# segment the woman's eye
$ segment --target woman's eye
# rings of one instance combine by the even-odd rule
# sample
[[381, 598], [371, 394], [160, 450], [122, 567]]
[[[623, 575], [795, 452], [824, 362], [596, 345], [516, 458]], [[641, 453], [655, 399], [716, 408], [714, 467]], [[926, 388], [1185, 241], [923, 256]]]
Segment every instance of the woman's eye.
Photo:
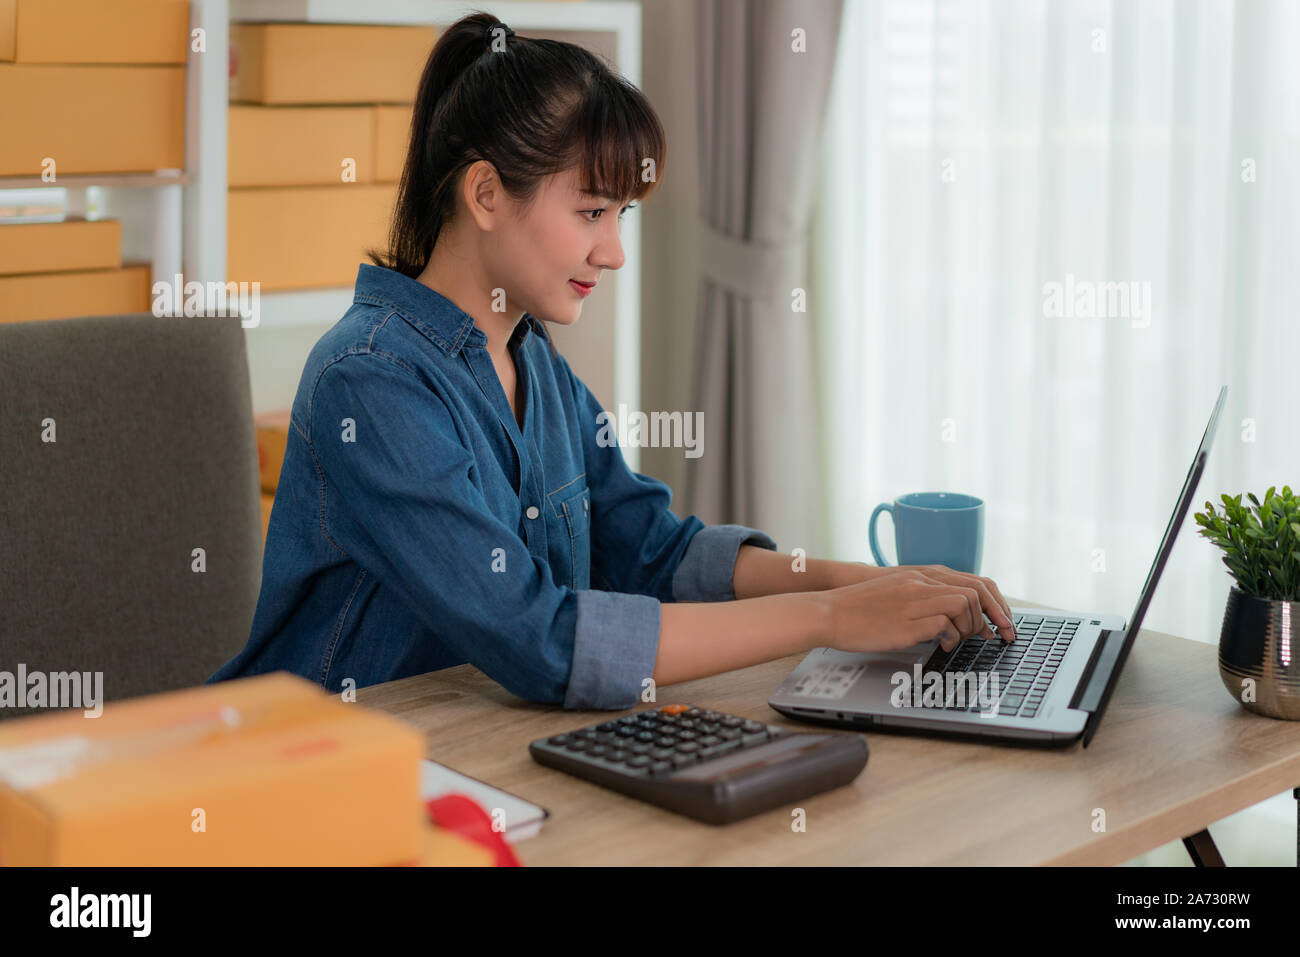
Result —
[[[584, 215], [587, 214], [597, 214], [595, 218], [587, 220], [592, 223], [598, 221], [600, 214], [604, 213], [607, 210], [601, 209], [582, 210]], [[628, 209], [635, 208], [636, 204], [630, 204], [627, 206], [623, 207], [619, 214], [619, 220], [621, 221]]]

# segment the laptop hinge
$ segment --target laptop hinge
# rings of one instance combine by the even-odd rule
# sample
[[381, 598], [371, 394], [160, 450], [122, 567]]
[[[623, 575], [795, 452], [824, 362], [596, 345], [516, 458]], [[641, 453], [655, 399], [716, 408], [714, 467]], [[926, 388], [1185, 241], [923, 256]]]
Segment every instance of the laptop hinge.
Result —
[[1091, 712], [1096, 711], [1113, 666], [1123, 646], [1125, 633], [1123, 629], [1103, 629], [1076, 687], [1075, 693], [1069, 704], [1069, 708]]

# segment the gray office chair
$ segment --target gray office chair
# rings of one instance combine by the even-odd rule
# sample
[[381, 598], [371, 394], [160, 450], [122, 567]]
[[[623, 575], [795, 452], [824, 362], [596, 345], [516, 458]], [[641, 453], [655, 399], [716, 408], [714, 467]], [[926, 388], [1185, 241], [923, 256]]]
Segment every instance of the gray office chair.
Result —
[[[262, 546], [256, 449], [244, 333], [237, 318], [163, 318], [137, 314], [0, 324], [0, 672], [102, 672], [104, 701], [198, 685], [244, 645], [249, 632], [260, 583]], [[39, 711], [0, 706], [0, 719]]]

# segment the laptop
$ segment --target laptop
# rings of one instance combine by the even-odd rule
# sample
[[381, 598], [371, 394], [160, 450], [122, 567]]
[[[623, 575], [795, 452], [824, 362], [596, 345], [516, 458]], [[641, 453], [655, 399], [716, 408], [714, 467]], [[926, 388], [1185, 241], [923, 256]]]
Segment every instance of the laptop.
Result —
[[811, 723], [895, 732], [1061, 746], [1081, 738], [1086, 748], [1095, 734], [1201, 479], [1227, 392], [1226, 384], [1221, 390], [1130, 620], [1111, 614], [1081, 614], [1012, 606], [1016, 641], [972, 635], [946, 653], [936, 639], [899, 651], [864, 653], [821, 648], [812, 650], [769, 699], [770, 706], [786, 716]]

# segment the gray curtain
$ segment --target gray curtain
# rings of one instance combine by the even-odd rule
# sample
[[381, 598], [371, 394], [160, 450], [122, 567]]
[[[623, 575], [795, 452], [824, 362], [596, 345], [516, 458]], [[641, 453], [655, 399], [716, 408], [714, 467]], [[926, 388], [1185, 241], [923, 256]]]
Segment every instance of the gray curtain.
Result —
[[[824, 122], [838, 40], [843, 0], [698, 0], [696, 42], [699, 94], [701, 271], [692, 378], [694, 408], [703, 411], [704, 455], [688, 462], [684, 496], [690, 511], [709, 524], [736, 522], [767, 531], [785, 552], [800, 546], [812, 557], [824, 553], [813, 329], [814, 292], [807, 284], [807, 229], [814, 197]], [[805, 290], [807, 311], [797, 311], [795, 289]]]

